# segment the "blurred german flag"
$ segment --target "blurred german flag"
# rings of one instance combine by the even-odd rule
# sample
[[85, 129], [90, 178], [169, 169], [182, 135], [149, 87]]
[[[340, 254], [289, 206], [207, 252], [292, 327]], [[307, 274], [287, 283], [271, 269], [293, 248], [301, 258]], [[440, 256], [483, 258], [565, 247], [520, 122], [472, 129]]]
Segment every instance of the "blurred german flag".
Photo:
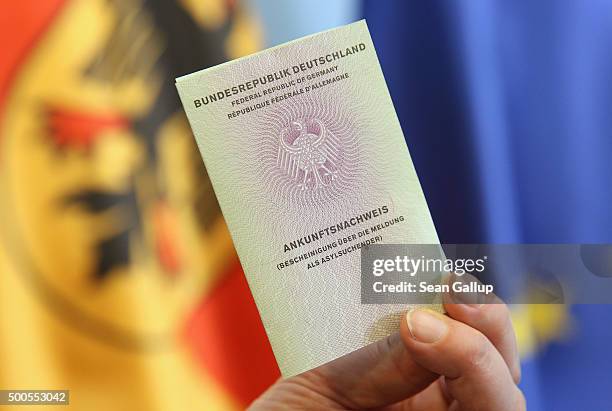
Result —
[[0, 5], [0, 389], [69, 389], [72, 410], [229, 410], [242, 408], [278, 377], [278, 371], [210, 184], [179, 103], [173, 78], [256, 50], [259, 46], [259, 27], [240, 3], [218, 0], [23, 0]]

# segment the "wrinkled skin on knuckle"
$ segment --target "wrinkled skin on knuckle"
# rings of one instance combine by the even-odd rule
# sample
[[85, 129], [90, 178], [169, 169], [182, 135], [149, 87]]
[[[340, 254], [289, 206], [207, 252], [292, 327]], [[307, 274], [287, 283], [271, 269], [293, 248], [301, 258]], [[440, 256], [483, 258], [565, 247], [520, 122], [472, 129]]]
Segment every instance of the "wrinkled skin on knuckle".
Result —
[[464, 362], [463, 366], [464, 368], [463, 372], [478, 372], [482, 370], [487, 370], [491, 361], [491, 344], [487, 338], [487, 337], [480, 333], [474, 333], [470, 339], [466, 343], [465, 350], [463, 354]]

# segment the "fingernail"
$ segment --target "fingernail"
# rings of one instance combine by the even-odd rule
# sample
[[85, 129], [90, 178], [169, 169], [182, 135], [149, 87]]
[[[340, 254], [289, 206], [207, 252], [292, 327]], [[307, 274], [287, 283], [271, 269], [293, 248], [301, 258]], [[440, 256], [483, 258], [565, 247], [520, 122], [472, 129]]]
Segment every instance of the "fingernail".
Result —
[[462, 277], [454, 275], [450, 278], [449, 283], [451, 287], [450, 295], [451, 299], [454, 303], [466, 305], [475, 308], [479, 308], [483, 306], [484, 296], [477, 292], [471, 291], [471, 283], [481, 284], [475, 277], [466, 274]]
[[477, 302], [482, 300], [482, 296], [479, 294], [471, 292], [457, 292], [451, 289], [450, 296], [454, 303], [460, 304], [475, 308], [480, 308], [485, 304]]
[[441, 339], [445, 335], [448, 330], [448, 328], [445, 322], [441, 317], [441, 315], [426, 309], [413, 309], [408, 312], [406, 317], [409, 330], [413, 338], [418, 341], [425, 343], [433, 343]]

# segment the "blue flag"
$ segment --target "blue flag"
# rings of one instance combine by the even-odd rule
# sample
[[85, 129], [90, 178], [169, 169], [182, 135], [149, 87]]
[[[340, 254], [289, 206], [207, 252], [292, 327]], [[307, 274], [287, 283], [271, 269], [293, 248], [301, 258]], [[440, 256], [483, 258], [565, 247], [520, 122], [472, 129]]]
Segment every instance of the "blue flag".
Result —
[[[364, 1], [363, 8], [420, 179], [442, 242], [450, 243], [612, 243], [612, 19], [612, 1], [567, 1], [455, 2], [432, 0], [424, 2], [393, 1], [389, 2]], [[575, 306], [565, 313], [556, 306], [517, 307], [517, 330], [524, 353], [522, 385], [530, 410], [599, 410], [612, 408], [610, 368], [612, 357], [610, 349], [612, 306]]]

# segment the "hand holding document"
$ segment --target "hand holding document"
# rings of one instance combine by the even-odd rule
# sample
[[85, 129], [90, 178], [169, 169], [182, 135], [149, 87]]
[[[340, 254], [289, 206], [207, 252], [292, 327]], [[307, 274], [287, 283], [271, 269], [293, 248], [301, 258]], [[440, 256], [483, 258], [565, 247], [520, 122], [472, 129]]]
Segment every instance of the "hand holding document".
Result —
[[[396, 304], [362, 304], [360, 300], [360, 250], [372, 244], [385, 243], [409, 243], [436, 244], [438, 239], [393, 106], [365, 21], [310, 36], [177, 79], [177, 87], [280, 368], [284, 376], [295, 375], [345, 355], [396, 331], [408, 306]], [[440, 311], [440, 304], [430, 306]]]

